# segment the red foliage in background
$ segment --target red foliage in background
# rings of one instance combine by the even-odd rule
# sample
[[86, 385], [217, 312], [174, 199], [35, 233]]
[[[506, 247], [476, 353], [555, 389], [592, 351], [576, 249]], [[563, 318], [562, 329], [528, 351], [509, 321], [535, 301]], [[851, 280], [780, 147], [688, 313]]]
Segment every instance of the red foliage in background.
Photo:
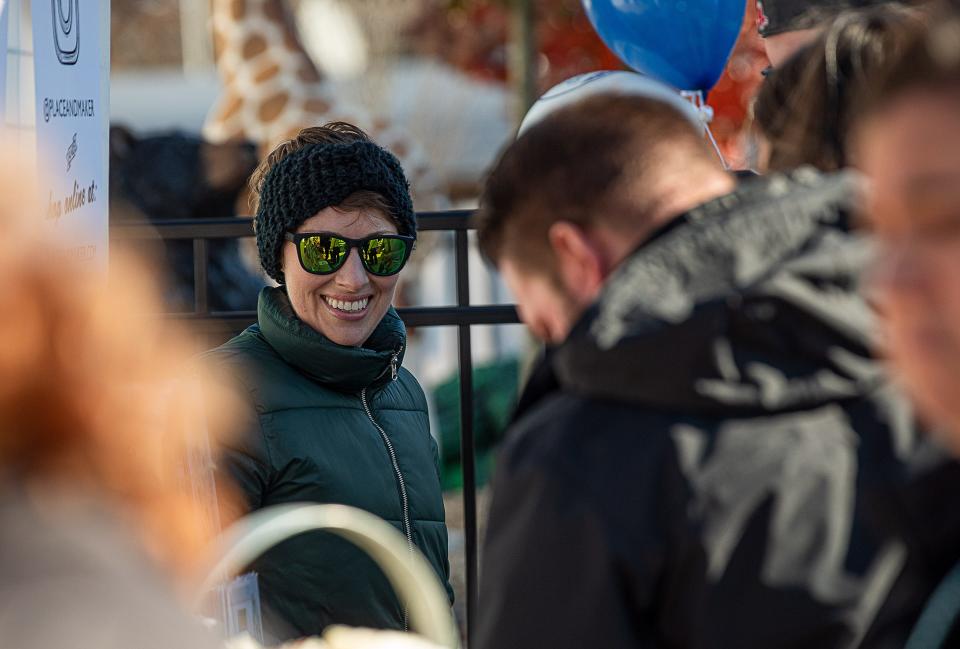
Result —
[[[411, 28], [411, 44], [416, 53], [440, 58], [475, 77], [496, 81], [507, 81], [507, 45], [509, 38], [509, 10], [504, 0], [437, 0]], [[538, 0], [535, 4], [540, 77], [538, 81], [541, 91], [579, 73], [601, 69], [621, 69], [624, 65], [606, 47], [596, 34], [583, 11], [580, 0]]]
[[748, 162], [743, 135], [752, 100], [762, 79], [762, 70], [769, 65], [761, 39], [757, 33], [755, 3], [750, 1], [738, 40], [721, 78], [708, 96], [708, 103], [714, 108], [715, 116], [711, 126], [729, 163], [735, 168], [744, 168]]
[[[415, 53], [439, 58], [477, 78], [502, 82], [507, 80], [507, 47], [510, 21], [507, 0], [436, 0], [411, 29], [410, 41]], [[594, 30], [583, 10], [580, 0], [534, 0], [539, 64], [538, 84], [541, 92], [574, 75], [602, 69], [624, 69], [624, 65], [604, 44]], [[729, 161], [736, 166], [742, 166], [746, 159], [741, 136], [751, 100], [761, 79], [761, 72], [767, 64], [761, 40], [756, 33], [755, 8], [750, 2], [739, 39], [724, 74], [709, 96], [709, 102], [716, 112], [712, 129]]]
[[537, 4], [537, 36], [541, 56], [539, 81], [541, 92], [564, 80], [581, 73], [605, 69], [624, 69], [624, 65], [602, 42], [587, 18], [578, 0], [567, 0], [560, 2], [541, 2]]

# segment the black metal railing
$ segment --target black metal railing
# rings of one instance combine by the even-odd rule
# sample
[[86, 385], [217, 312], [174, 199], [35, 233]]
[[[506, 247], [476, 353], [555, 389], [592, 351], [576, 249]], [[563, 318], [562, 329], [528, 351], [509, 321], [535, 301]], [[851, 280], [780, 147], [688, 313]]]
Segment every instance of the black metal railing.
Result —
[[[466, 571], [466, 604], [468, 633], [476, 612], [478, 593], [478, 536], [476, 494], [476, 466], [474, 432], [473, 370], [471, 336], [471, 326], [513, 324], [520, 322], [513, 305], [470, 305], [469, 245], [468, 233], [473, 227], [473, 212], [468, 210], [418, 213], [418, 231], [452, 231], [455, 235], [456, 306], [402, 308], [397, 311], [408, 327], [454, 326], [458, 328], [458, 365], [460, 392], [460, 418]], [[254, 311], [211, 311], [209, 305], [208, 265], [209, 261], [209, 240], [253, 237], [252, 219], [248, 218], [158, 221], [147, 224], [115, 224], [111, 226], [111, 240], [140, 240], [160, 238], [164, 240], [193, 240], [194, 308], [192, 312], [166, 314], [166, 317], [190, 321], [190, 326], [200, 333], [225, 337], [237, 333], [257, 319]]]

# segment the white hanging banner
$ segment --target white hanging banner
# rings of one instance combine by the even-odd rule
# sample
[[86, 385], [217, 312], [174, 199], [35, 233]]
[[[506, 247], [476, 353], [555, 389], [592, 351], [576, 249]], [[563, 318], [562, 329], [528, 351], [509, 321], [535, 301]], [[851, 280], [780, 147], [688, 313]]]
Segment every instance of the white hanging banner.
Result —
[[36, 133], [40, 186], [46, 221], [60, 237], [65, 253], [71, 257], [105, 266], [107, 261], [108, 225], [109, 51], [109, 5], [98, 0], [32, 0], [32, 14], [36, 99]]
[[9, 2], [6, 0], [0, 0], [0, 126], [6, 125], [7, 75], [7, 67], [9, 63], [8, 48], [8, 24]]

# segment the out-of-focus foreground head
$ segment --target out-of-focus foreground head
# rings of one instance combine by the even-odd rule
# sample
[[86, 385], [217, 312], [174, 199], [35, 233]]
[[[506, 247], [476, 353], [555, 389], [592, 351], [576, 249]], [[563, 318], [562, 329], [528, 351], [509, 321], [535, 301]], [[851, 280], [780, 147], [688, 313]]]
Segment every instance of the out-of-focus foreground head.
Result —
[[918, 29], [901, 57], [891, 65], [864, 107], [863, 126], [853, 134], [857, 164], [871, 179], [863, 216], [880, 243], [872, 286], [884, 317], [887, 350], [915, 401], [929, 418], [952, 429], [952, 446], [960, 453], [960, 320], [960, 12], [955, 4], [943, 4], [931, 18], [929, 30]]
[[[187, 337], [172, 323], [157, 316], [162, 310], [159, 294], [147, 271], [132, 260], [111, 258], [109, 279], [96, 270], [58, 254], [58, 238], [40, 225], [42, 211], [30, 208], [33, 194], [14, 164], [4, 161], [0, 163], [0, 192], [5, 198], [0, 209], [0, 327], [0, 482], [4, 493], [22, 492], [38, 507], [51, 513], [70, 504], [91, 504], [112, 513], [167, 571], [186, 576], [200, 561], [217, 524], [203, 502], [194, 498], [188, 467], [192, 458], [203, 460], [208, 428], [218, 431], [217, 418], [231, 408], [189, 361], [194, 351]], [[204, 406], [201, 390], [214, 400]]]
[[555, 111], [528, 129], [505, 151], [488, 178], [481, 200], [478, 231], [481, 250], [500, 270], [518, 302], [519, 315], [538, 337], [552, 343], [562, 342], [585, 309], [596, 299], [607, 277], [619, 263], [660, 225], [694, 206], [732, 190], [734, 183], [703, 138], [700, 129], [685, 115], [660, 100], [636, 96], [600, 94]]
[[800, 50], [814, 41], [820, 34], [824, 26], [838, 14], [847, 9], [894, 3], [889, 0], [756, 0], [757, 12], [758, 30], [763, 39], [768, 58], [774, 68], [778, 68]]
[[754, 103], [754, 123], [762, 143], [759, 167], [761, 171], [786, 171], [810, 164], [824, 171], [834, 171], [850, 164], [845, 139], [858, 117], [856, 109], [863, 94], [869, 91], [885, 63], [898, 58], [913, 33], [923, 25], [923, 12], [895, 3], [844, 12], [828, 23], [813, 43], [805, 47], [766, 78]]

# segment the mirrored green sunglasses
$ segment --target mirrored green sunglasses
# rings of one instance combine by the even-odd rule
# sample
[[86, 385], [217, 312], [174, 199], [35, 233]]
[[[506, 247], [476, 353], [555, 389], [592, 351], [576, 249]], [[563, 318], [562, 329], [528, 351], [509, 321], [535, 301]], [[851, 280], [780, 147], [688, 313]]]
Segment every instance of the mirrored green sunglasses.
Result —
[[343, 266], [352, 248], [356, 248], [363, 266], [368, 273], [377, 276], [389, 276], [398, 273], [406, 263], [413, 249], [415, 238], [401, 235], [376, 235], [360, 239], [350, 239], [334, 233], [325, 232], [311, 233], [296, 233], [286, 232], [285, 239], [296, 244], [301, 267], [310, 274], [327, 275], [335, 272]]

